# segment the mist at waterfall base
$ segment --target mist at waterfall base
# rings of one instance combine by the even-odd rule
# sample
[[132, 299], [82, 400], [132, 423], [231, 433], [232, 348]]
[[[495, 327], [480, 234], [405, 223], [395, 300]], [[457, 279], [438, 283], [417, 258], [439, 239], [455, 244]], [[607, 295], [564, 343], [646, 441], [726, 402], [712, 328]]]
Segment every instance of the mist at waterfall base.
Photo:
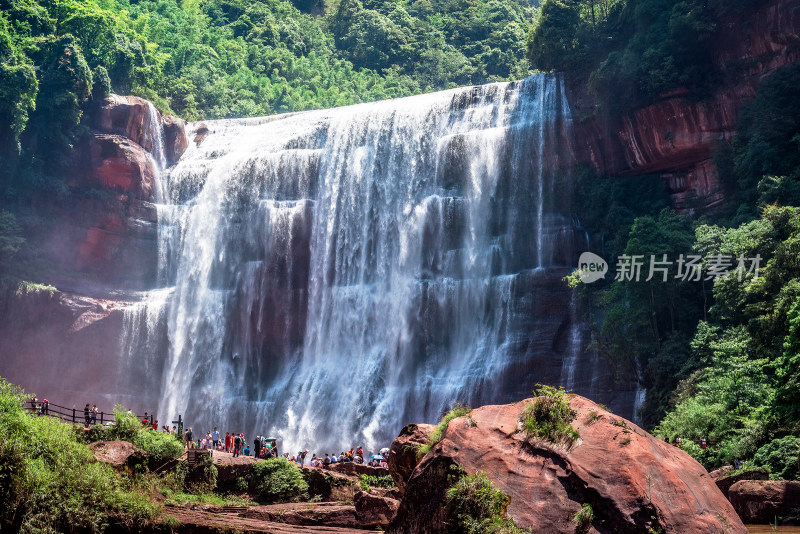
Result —
[[160, 418], [172, 421], [179, 413], [197, 433], [211, 429], [277, 436], [287, 452], [307, 447], [323, 452], [361, 445], [372, 451], [389, 443], [405, 423], [434, 422], [456, 401], [474, 406], [525, 399], [537, 382], [560, 384], [631, 415], [635, 391], [620, 391], [600, 357], [585, 349], [590, 339], [578, 317], [576, 298], [562, 281], [588, 240], [571, 215], [571, 116], [563, 85], [556, 76], [540, 75], [518, 82], [493, 84], [355, 106], [256, 119], [210, 121], [189, 126], [189, 147], [177, 165], [161, 173], [157, 185], [159, 248], [159, 285], [125, 312], [120, 339], [122, 370], [133, 365], [148, 378], [136, 391], [157, 403]]

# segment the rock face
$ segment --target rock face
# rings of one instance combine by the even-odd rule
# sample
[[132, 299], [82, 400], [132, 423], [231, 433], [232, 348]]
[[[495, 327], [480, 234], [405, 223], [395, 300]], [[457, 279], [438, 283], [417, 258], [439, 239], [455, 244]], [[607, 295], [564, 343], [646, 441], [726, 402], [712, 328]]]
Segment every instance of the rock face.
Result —
[[391, 445], [388, 459], [389, 471], [399, 491], [404, 494], [407, 482], [420, 460], [417, 454], [418, 448], [429, 441], [428, 437], [435, 427], [428, 424], [411, 424], [404, 427]]
[[184, 120], [169, 116], [162, 116], [148, 101], [138, 97], [110, 95], [89, 118], [90, 131], [77, 145], [73, 153], [71, 166], [67, 171], [67, 183], [71, 188], [92, 193], [71, 195], [70, 204], [56, 208], [59, 224], [34, 240], [46, 257], [67, 273], [90, 274], [101, 282], [132, 289], [153, 288], [157, 261], [157, 216], [155, 208], [150, 202], [153, 198], [158, 172], [157, 153], [162, 145], [166, 164], [174, 164], [186, 148], [187, 142]]
[[[622, 116], [575, 124], [579, 159], [592, 165], [599, 174], [608, 176], [659, 173], [666, 179], [673, 194], [673, 203], [678, 210], [689, 211], [696, 207], [709, 209], [723, 200], [724, 192], [711, 158], [716, 143], [734, 137], [741, 105], [755, 96], [758, 82], [778, 68], [800, 60], [800, 5], [797, 0], [772, 0], [753, 13], [728, 17], [718, 28], [712, 51], [714, 68], [718, 70], [723, 81], [711, 97], [702, 101], [681, 90], [663, 95], [660, 100], [645, 107], [631, 110]], [[573, 95], [573, 101], [581, 101], [579, 95]]]
[[100, 134], [94, 133], [88, 141], [91, 172], [86, 178], [86, 184], [98, 188], [132, 195], [136, 198], [146, 200], [152, 198], [154, 181], [156, 172], [153, 161], [143, 147], [129, 139], [118, 135]]
[[[119, 356], [124, 308], [132, 303], [119, 300], [119, 294], [114, 298], [92, 297], [67, 293], [53, 289], [34, 289], [29, 291], [21, 290], [0, 297], [0, 357], [2, 376], [14, 383], [24, 384], [26, 391], [48, 397], [53, 403], [69, 406], [76, 403], [80, 409], [86, 401], [96, 403], [100, 409], [108, 413], [117, 402], [138, 413], [152, 413], [156, 407], [147, 404], [139, 390], [152, 374], [161, 372], [160, 362], [144, 365], [140, 362], [128, 361]], [[109, 393], [87, 398], [87, 391], [108, 391]], [[123, 384], [119, 379], [120, 372], [127, 377]], [[52, 362], [69, 362], [64, 365], [53, 365]], [[151, 399], [157, 392], [147, 391]]]
[[753, 480], [742, 480], [732, 485], [728, 491], [730, 502], [743, 521], [750, 523], [773, 523], [776, 518], [800, 521], [800, 482], [788, 481]]
[[388, 497], [375, 495], [361, 491], [356, 493], [353, 498], [357, 516], [361, 525], [372, 528], [379, 527], [383, 528], [389, 525], [390, 521], [394, 518], [400, 503], [396, 500]]
[[323, 468], [332, 471], [346, 475], [355, 476], [362, 474], [373, 476], [385, 476], [389, 473], [387, 469], [374, 467], [362, 464], [357, 464], [353, 462], [341, 463], [331, 464], [330, 466]]
[[542, 442], [526, 442], [517, 425], [530, 400], [508, 405], [486, 406], [472, 411], [470, 425], [465, 417], [453, 419], [448, 425], [442, 440], [426, 455], [410, 477], [397, 515], [387, 532], [421, 534], [446, 532], [445, 494], [453, 466], [461, 465], [468, 474], [484, 470], [494, 484], [511, 498], [506, 512], [521, 528], [532, 528], [534, 532], [573, 533], [576, 527], [571, 518], [586, 502], [594, 508], [594, 520], [590, 532], [642, 533], [651, 528], [666, 533], [715, 533], [723, 531], [743, 534], [747, 532], [731, 506], [702, 467], [686, 453], [650, 435], [632, 423], [618, 417], [586, 399], [574, 395], [569, 402], [578, 415], [572, 424], [582, 437], [569, 452]]

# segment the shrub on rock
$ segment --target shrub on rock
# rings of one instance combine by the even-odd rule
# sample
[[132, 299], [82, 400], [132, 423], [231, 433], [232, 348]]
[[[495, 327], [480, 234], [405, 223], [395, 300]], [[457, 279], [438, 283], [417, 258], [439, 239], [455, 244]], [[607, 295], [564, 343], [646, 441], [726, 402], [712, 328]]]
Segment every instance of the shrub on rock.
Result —
[[308, 486], [301, 471], [295, 464], [291, 463], [284, 458], [275, 458], [260, 462], [253, 463], [252, 474], [253, 483], [260, 502], [272, 503], [298, 501], [307, 496]]

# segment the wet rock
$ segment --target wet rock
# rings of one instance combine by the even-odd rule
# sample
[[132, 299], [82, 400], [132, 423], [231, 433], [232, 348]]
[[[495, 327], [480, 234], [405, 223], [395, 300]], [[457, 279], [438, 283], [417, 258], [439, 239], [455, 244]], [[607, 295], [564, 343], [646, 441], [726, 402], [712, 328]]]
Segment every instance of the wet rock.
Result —
[[188, 146], [188, 140], [185, 130], [185, 121], [171, 115], [165, 115], [162, 120], [164, 131], [164, 141], [166, 153], [165, 155], [169, 165], [176, 163]]
[[[134, 96], [126, 96], [111, 94], [105, 100], [91, 121], [91, 126], [100, 133], [120, 135], [143, 147], [147, 152], [152, 152], [154, 142], [151, 133], [149, 102], [142, 98]], [[155, 119], [160, 121], [160, 114], [156, 113]]]
[[209, 132], [209, 130], [206, 124], [201, 122], [197, 124], [195, 132], [194, 143], [195, 141], [196, 146], [199, 146], [205, 138]]

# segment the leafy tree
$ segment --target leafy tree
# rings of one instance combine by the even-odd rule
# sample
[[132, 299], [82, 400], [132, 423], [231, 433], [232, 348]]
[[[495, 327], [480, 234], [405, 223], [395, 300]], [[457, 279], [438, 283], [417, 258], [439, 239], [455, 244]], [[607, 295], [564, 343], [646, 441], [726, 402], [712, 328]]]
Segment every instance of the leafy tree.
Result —
[[548, 71], [556, 69], [579, 69], [584, 59], [582, 55], [582, 44], [580, 40], [580, 31], [581, 21], [580, 14], [574, 3], [567, 0], [544, 0], [538, 22], [531, 32], [528, 43], [528, 56], [532, 63], [541, 70]]
[[753, 462], [756, 466], [767, 468], [771, 471], [771, 478], [775, 478], [783, 480], [798, 480], [798, 455], [800, 455], [800, 438], [793, 436], [786, 436], [782, 438], [775, 439], [758, 449], [753, 458]]
[[25, 240], [19, 235], [20, 229], [13, 214], [4, 210], [0, 210], [0, 269], [6, 267], [18, 252], [21, 246]]
[[38, 84], [32, 62], [13, 41], [8, 21], [0, 12], [0, 146], [16, 145], [19, 136], [26, 127], [30, 113], [35, 109], [35, 100], [38, 89]]

